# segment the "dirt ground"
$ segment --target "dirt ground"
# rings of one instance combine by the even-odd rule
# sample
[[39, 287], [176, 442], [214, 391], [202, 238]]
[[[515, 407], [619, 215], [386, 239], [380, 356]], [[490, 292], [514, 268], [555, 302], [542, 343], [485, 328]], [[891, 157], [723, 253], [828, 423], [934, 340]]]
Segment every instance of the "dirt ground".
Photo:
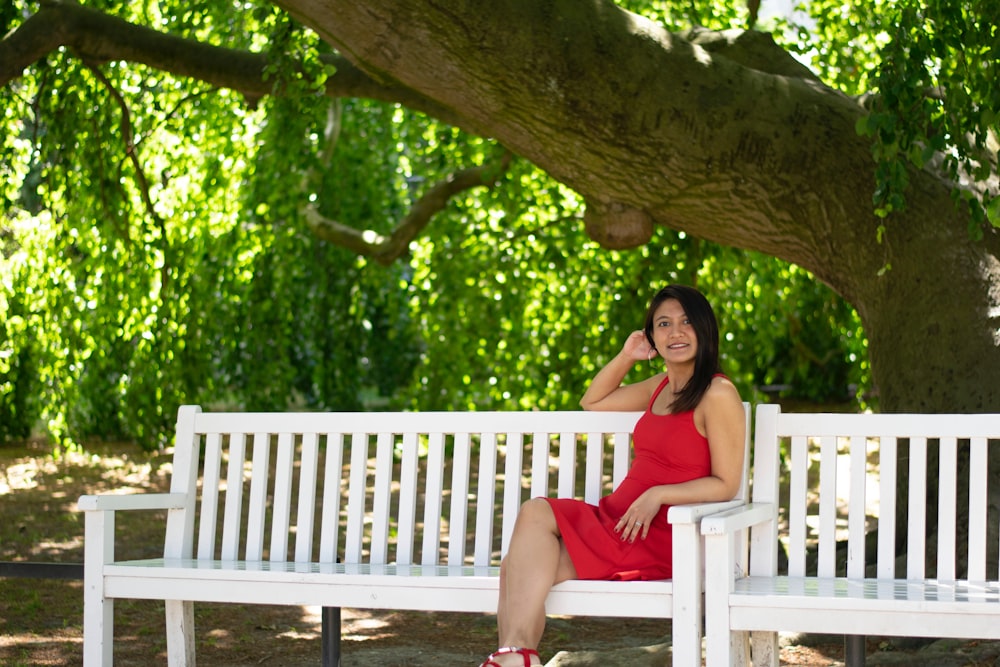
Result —
[[[0, 449], [0, 561], [82, 563], [83, 521], [74, 510], [77, 498], [84, 493], [165, 491], [169, 481], [166, 455], [147, 455], [125, 445], [55, 453], [45, 443], [33, 442], [20, 447]], [[372, 667], [475, 666], [495, 646], [495, 618], [491, 615], [408, 612], [374, 612], [344, 609], [342, 624], [342, 665]], [[321, 625], [319, 608], [196, 604], [197, 660], [202, 667], [301, 666], [321, 664]], [[0, 577], [0, 666], [82, 665], [82, 581]], [[571, 618], [550, 618], [540, 651], [550, 667], [577, 665], [669, 665], [669, 622], [640, 619]], [[867, 643], [868, 665], [1000, 666], [1000, 642], [960, 641], [920, 642], [871, 638]], [[151, 601], [117, 601], [115, 611], [115, 664], [142, 667], [166, 664], [163, 603]], [[780, 664], [808, 667], [844, 665], [842, 637], [784, 637]], [[152, 557], [162, 548], [162, 522], [121, 517], [117, 534], [129, 536], [118, 548], [123, 557]]]

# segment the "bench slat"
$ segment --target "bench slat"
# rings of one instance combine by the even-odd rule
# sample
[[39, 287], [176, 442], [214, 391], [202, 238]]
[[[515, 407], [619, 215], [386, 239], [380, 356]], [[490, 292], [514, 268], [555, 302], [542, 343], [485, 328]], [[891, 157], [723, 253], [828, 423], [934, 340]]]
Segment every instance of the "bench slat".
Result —
[[584, 490], [583, 497], [585, 501], [591, 504], [597, 504], [602, 496], [603, 466], [604, 449], [601, 434], [589, 432], [586, 436], [586, 444], [584, 462], [585, 469], [584, 480]]
[[370, 546], [370, 557], [373, 562], [388, 562], [388, 544], [390, 528], [390, 509], [394, 446], [394, 439], [391, 433], [380, 432], [376, 438], [376, 455], [374, 475], [374, 481]]
[[328, 564], [336, 561], [339, 552], [341, 532], [339, 528], [342, 488], [345, 481], [342, 474], [345, 436], [343, 433], [327, 433], [326, 440], [323, 491], [323, 502], [321, 518], [320, 545], [320, 562]]
[[501, 552], [506, 553], [509, 546], [515, 523], [516, 522], [508, 517], [516, 517], [524, 498], [522, 492], [522, 473], [524, 462], [524, 434], [520, 432], [508, 434], [506, 445], [506, 456], [504, 474], [504, 487], [503, 510], [504, 520], [502, 524]]
[[445, 445], [443, 433], [434, 433], [429, 436], [426, 475], [423, 542], [421, 562], [426, 565], [434, 564], [439, 561], [440, 541], [442, 516]]
[[299, 471], [299, 490], [297, 504], [297, 510], [294, 558], [298, 561], [304, 561], [312, 558], [313, 550], [313, 538], [315, 523], [315, 514], [317, 494], [317, 478], [319, 467], [319, 438], [317, 433], [312, 432], [303, 434], [301, 446], [301, 463]]
[[345, 561], [351, 563], [361, 562], [364, 537], [364, 524], [366, 505], [368, 444], [368, 434], [356, 432], [351, 435], [351, 448], [349, 493], [347, 501], [347, 522], [345, 538]]
[[550, 437], [549, 433], [543, 432], [534, 432], [532, 438], [531, 497], [539, 497], [549, 495], [549, 471]]
[[988, 465], [987, 442], [985, 438], [973, 438], [970, 443], [970, 455], [969, 459], [970, 481], [968, 509], [968, 579], [981, 581], [986, 580], [987, 537], [988, 533], [987, 504], [975, 501], [976, 498], [987, 498]]
[[557, 496], [561, 498], [570, 498], [575, 497], [577, 439], [574, 433], [562, 432], [559, 437], [559, 462]]
[[221, 475], [222, 453], [221, 434], [210, 434], [206, 439], [205, 447], [203, 484], [201, 502], [201, 510], [199, 520], [199, 537], [197, 541], [197, 554], [199, 558], [213, 558], [215, 554], [215, 539], [217, 527], [219, 494], [219, 483]]
[[[821, 438], [820, 453], [820, 472], [819, 487], [820, 497], [818, 534], [819, 538], [819, 554], [818, 571], [820, 576], [836, 576], [836, 547], [837, 529], [838, 471], [839, 455], [836, 438], [826, 436]], [[807, 514], [806, 502], [809, 495], [795, 496], [796, 504], [802, 506], [802, 513]]]
[[866, 561], [866, 531], [867, 471], [867, 439], [862, 436], [852, 436], [850, 440], [850, 499], [864, 499], [864, 502], [852, 502], [848, 518], [847, 576], [857, 578], [865, 577]]
[[495, 488], [497, 477], [497, 439], [495, 433], [487, 433], [482, 436], [479, 446], [479, 460], [478, 483], [475, 505], [474, 565], [485, 566], [491, 564], [494, 527], [494, 505], [496, 497]]
[[[953, 580], [956, 576], [955, 549], [956, 545], [957, 507], [958, 496], [957, 491], [957, 440], [953, 436], [940, 439], [939, 457], [938, 511], [937, 550], [937, 575], [939, 579]], [[924, 556], [910, 551], [908, 557]]]
[[270, 434], [266, 432], [258, 432], [253, 435], [252, 460], [252, 470], [250, 484], [246, 552], [246, 560], [258, 560], [263, 558], [263, 551], [265, 532], [266, 510], [271, 448], [270, 443]]
[[396, 552], [396, 561], [402, 564], [411, 564], [415, 561], [413, 552], [417, 529], [415, 524], [416, 520], [418, 477], [418, 451], [419, 445], [417, 434], [409, 432], [402, 437], [402, 457], [401, 462], [398, 522]]
[[471, 441], [468, 433], [460, 433], [455, 436], [453, 446], [453, 456], [451, 502], [451, 507], [449, 516], [448, 547], [448, 565], [456, 566], [464, 564], [466, 533], [466, 528], [468, 517], [468, 501], [471, 458]]
[[229, 436], [229, 458], [227, 470], [221, 557], [228, 560], [234, 560], [239, 557], [239, 543], [242, 530], [243, 496], [243, 482], [244, 466], [246, 459], [246, 435], [242, 433], [234, 433]]
[[[802, 503], [794, 503], [789, 509], [789, 565], [789, 575], [800, 576], [805, 574], [806, 568], [805, 558], [806, 554], [806, 506]], [[795, 497], [805, 497], [808, 489], [808, 475], [809, 465], [806, 438], [803, 436], [793, 437], [791, 444], [791, 464], [790, 493]]]
[[[907, 558], [907, 579], [919, 579], [925, 577], [925, 559], [924, 555], [926, 547], [926, 504], [921, 502], [909, 502], [908, 507], [908, 553], [921, 555], [915, 558]], [[909, 457], [910, 461], [909, 472], [909, 498], [926, 498], [927, 488], [927, 438], [921, 437], [914, 437], [910, 439]]]
[[295, 452], [291, 433], [283, 432], [278, 437], [275, 465], [275, 482], [272, 491], [272, 509], [269, 556], [270, 560], [283, 561], [287, 559], [288, 549], [289, 531], [291, 523], [291, 496], [294, 485], [293, 480], [293, 465]]
[[[879, 507], [878, 526], [877, 571], [878, 576], [884, 578], [894, 577], [896, 573], [896, 513], [897, 469], [896, 465], [888, 465], [889, 461], [897, 461], [898, 453], [897, 438], [888, 437], [881, 439], [879, 450]], [[884, 460], [887, 464], [883, 465]]]

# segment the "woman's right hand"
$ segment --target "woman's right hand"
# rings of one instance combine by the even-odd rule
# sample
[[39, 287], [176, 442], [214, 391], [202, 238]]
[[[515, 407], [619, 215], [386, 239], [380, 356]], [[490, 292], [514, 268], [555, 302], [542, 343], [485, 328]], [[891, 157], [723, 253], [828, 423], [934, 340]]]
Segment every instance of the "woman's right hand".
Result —
[[623, 346], [621, 353], [629, 358], [637, 361], [650, 360], [658, 356], [657, 351], [649, 343], [643, 330], [635, 330], [627, 338]]

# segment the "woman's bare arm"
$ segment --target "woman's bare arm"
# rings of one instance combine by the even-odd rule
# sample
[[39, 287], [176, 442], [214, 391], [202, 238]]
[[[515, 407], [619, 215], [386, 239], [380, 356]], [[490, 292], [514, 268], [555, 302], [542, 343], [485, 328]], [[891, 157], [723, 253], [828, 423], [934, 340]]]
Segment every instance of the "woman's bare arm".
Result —
[[626, 385], [622, 385], [622, 380], [638, 361], [649, 359], [655, 354], [642, 331], [634, 331], [627, 339], [620, 352], [600, 370], [591, 382], [580, 401], [580, 405], [586, 410], [605, 411], [636, 411], [645, 409], [653, 392], [663, 377], [662, 373], [637, 383]]

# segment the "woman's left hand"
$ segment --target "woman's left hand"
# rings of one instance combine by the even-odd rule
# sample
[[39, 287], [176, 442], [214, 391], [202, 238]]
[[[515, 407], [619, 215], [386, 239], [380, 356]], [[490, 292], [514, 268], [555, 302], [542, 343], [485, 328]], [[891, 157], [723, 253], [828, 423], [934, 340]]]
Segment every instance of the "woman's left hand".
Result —
[[615, 532], [621, 533], [621, 540], [633, 542], [638, 537], [645, 539], [648, 534], [650, 524], [656, 517], [659, 512], [662, 503], [656, 486], [642, 493], [632, 504], [615, 526]]

